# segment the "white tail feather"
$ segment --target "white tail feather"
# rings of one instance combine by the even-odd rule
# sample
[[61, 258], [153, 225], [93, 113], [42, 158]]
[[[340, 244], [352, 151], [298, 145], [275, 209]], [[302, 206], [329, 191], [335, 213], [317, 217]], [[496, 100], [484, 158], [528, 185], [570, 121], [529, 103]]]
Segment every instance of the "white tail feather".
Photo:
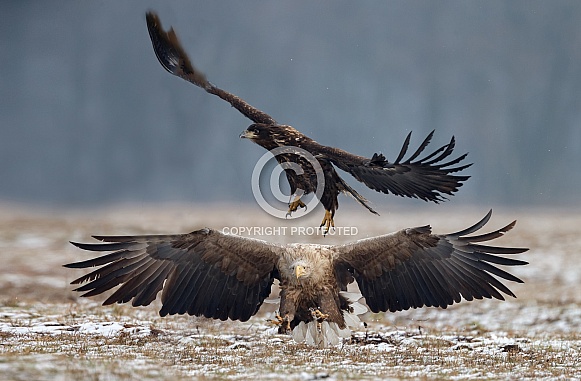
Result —
[[336, 331], [332, 325], [336, 326], [336, 324], [327, 322], [328, 321], [323, 321], [320, 327], [322, 342], [322, 347], [326, 347], [330, 345], [335, 345], [339, 344], [339, 338]]
[[264, 301], [265, 304], [275, 304], [279, 305], [280, 303], [280, 297], [275, 297], [277, 298], [266, 298]]
[[351, 303], [351, 308], [352, 306], [353, 310], [352, 314], [359, 315], [363, 314], [367, 312], [368, 312], [368, 308], [366, 306], [359, 302], [363, 297], [361, 293], [353, 292], [340, 291], [340, 295], [346, 299], [347, 299], [347, 301]]
[[299, 343], [305, 343], [311, 346], [326, 347], [332, 345], [337, 345], [341, 343], [341, 339], [350, 337], [350, 332], [349, 328], [340, 329], [337, 323], [333, 322], [324, 321], [320, 323], [316, 321], [312, 321], [308, 323], [301, 322], [293, 329], [292, 336], [295, 341]]
[[361, 325], [361, 321], [357, 315], [350, 313], [345, 313], [344, 315], [344, 319], [346, 324], [348, 327], [357, 328]]
[[365, 305], [358, 302], [353, 302], [351, 305], [352, 309], [353, 307], [353, 312], [349, 313], [350, 314], [355, 315], [355, 316], [364, 314], [368, 312], [368, 308]]
[[334, 322], [324, 321], [320, 323], [316, 321], [312, 321], [307, 323], [301, 321], [292, 331], [292, 336], [295, 341], [300, 343], [306, 342], [309, 346], [326, 347], [332, 345], [336, 345], [340, 344], [342, 338], [348, 338], [352, 335], [349, 327], [358, 328], [362, 325], [358, 315], [368, 311], [367, 307], [354, 300], [351, 305], [353, 312], [344, 311], [343, 316], [346, 324], [346, 328], [340, 328], [338, 324]]
[[305, 323], [304, 322], [300, 322], [292, 331], [292, 336], [295, 341], [299, 343], [301, 343], [305, 341], [306, 340], [306, 336], [307, 328]]
[[318, 346], [320, 341], [319, 339], [318, 341], [318, 328], [316, 322], [309, 322], [307, 324], [306, 343], [309, 345], [314, 346]]
[[356, 292], [340, 291], [339, 294], [352, 303], [358, 302], [363, 297], [361, 293]]

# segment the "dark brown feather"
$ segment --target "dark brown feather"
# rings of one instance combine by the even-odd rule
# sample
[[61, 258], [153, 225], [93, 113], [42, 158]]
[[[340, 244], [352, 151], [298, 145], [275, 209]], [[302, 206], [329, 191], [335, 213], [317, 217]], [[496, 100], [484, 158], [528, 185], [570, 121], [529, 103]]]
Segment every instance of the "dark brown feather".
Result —
[[147, 12], [146, 17], [146, 21], [150, 37], [156, 56], [161, 64], [168, 72], [181, 78], [228, 102], [241, 113], [256, 123], [276, 124], [275, 120], [267, 114], [257, 109], [238, 97], [213, 85], [208, 81], [203, 73], [196, 69], [189, 59], [186, 53], [172, 28], [168, 31], [164, 31], [158, 16], [152, 12]]
[[[508, 266], [524, 265], [528, 262], [499, 256], [496, 254], [517, 254], [529, 250], [524, 248], [503, 248], [472, 243], [471, 237], [464, 235], [476, 232], [486, 224], [490, 217], [491, 212], [474, 225], [459, 232], [442, 235], [434, 235], [428, 227], [407, 229], [394, 233], [378, 237], [361, 240], [354, 243], [335, 247], [336, 254], [335, 263], [343, 268], [349, 268], [357, 282], [363, 295], [372, 311], [395, 311], [426, 306], [438, 306], [443, 308], [461, 300], [460, 296], [467, 300], [487, 298], [505, 299], [500, 292], [513, 296], [512, 292], [495, 277], [499, 277], [514, 282], [522, 283], [521, 279], [493, 265], [498, 264]], [[514, 222], [493, 232], [475, 236], [476, 242], [500, 237], [514, 226]]]
[[[93, 296], [119, 286], [117, 290], [105, 300], [104, 304], [123, 303], [133, 300], [133, 306], [148, 305], [163, 288], [161, 315], [181, 313], [224, 319], [228, 318], [246, 320], [256, 312], [270, 291], [274, 278], [280, 247], [259, 241], [226, 235], [210, 229], [203, 229], [188, 234], [176, 235], [121, 237], [98, 237], [109, 243], [83, 244], [73, 243], [78, 247], [92, 251], [104, 251], [113, 250], [114, 252], [94, 259], [66, 265], [66, 267], [79, 268], [102, 266], [89, 274], [74, 280], [73, 284], [88, 282], [75, 290], [87, 292], [82, 296]], [[226, 294], [234, 297], [220, 298]]]
[[452, 154], [455, 144], [454, 138], [446, 145], [440, 148], [431, 154], [421, 159], [415, 160], [429, 143], [433, 134], [433, 130], [415, 152], [406, 160], [402, 162], [409, 144], [411, 132], [406, 138], [399, 155], [394, 162], [389, 162], [383, 155], [374, 154], [371, 159], [349, 153], [340, 149], [329, 147], [323, 147], [320, 152], [339, 168], [349, 173], [359, 181], [376, 191], [404, 197], [417, 198], [427, 201], [440, 202], [446, 199], [444, 195], [451, 195], [470, 177], [451, 174], [468, 168], [471, 164], [453, 167], [465, 158], [465, 154], [451, 161], [442, 163], [445, 158]]

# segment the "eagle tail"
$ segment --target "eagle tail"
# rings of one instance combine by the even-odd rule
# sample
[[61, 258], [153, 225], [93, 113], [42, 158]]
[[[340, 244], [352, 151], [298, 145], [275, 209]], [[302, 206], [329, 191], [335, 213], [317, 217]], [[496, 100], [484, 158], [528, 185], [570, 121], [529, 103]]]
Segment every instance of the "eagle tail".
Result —
[[367, 307], [363, 304], [358, 301], [364, 298], [362, 294], [358, 292], [354, 292], [340, 291], [340, 295], [344, 297], [348, 301], [350, 309], [346, 311], [343, 311], [343, 315], [345, 322], [348, 327], [357, 328], [361, 326], [361, 321], [358, 316], [364, 314], [369, 311]]
[[351, 331], [349, 327], [354, 328], [358, 328], [362, 325], [358, 315], [368, 312], [368, 308], [358, 301], [362, 298], [362, 293], [345, 292], [341, 290], [340, 295], [347, 299], [350, 309], [343, 311], [343, 316], [345, 323], [345, 327], [341, 329], [338, 323], [325, 320], [321, 322], [315, 320], [307, 322], [302, 321], [292, 329], [292, 336], [295, 341], [299, 343], [305, 343], [311, 346], [322, 347], [327, 347], [331, 345], [337, 345], [341, 343], [341, 339], [351, 337]]
[[342, 338], [347, 338], [351, 337], [351, 332], [348, 327], [342, 328], [335, 322], [324, 321], [320, 322], [314, 320], [306, 323], [302, 321], [293, 329], [292, 334], [293, 339], [298, 343], [305, 343], [308, 345], [316, 347], [326, 347], [340, 344]]
[[369, 202], [366, 198], [362, 196], [354, 189], [341, 179], [344, 190], [343, 192], [351, 196], [372, 213], [378, 215], [379, 215], [379, 213], [369, 206], [368, 203]]

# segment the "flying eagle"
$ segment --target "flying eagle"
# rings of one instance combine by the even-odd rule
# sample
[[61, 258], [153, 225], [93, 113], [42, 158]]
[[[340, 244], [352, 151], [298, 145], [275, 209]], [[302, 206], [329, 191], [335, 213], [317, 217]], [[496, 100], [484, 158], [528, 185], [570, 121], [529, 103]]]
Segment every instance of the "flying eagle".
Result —
[[[398, 311], [427, 306], [444, 308], [460, 301], [487, 298], [505, 299], [501, 293], [516, 296], [494, 276], [522, 284], [520, 279], [494, 265], [526, 265], [524, 261], [498, 256], [526, 252], [526, 248], [488, 246], [479, 243], [498, 238], [513, 228], [516, 221], [490, 233], [468, 236], [482, 228], [491, 218], [491, 210], [484, 218], [472, 226], [454, 233], [441, 235], [432, 234], [430, 225], [406, 229], [393, 233], [336, 246], [312, 244], [277, 245], [260, 240], [230, 235], [206, 228], [188, 234], [135, 236], [93, 236], [104, 243], [71, 243], [81, 249], [110, 253], [93, 259], [64, 265], [69, 268], [101, 267], [75, 280], [71, 284], [87, 283], [75, 289], [87, 297], [97, 295], [120, 285], [102, 304], [133, 302], [132, 306], [147, 306], [162, 290], [160, 315], [187, 314], [223, 320], [229, 319], [245, 321], [255, 314], [269, 294], [275, 278], [280, 283], [280, 305], [276, 321], [280, 333], [291, 332], [295, 341], [322, 346], [339, 343], [341, 337], [350, 337], [349, 325], [359, 320], [355, 316], [365, 311], [356, 301], [362, 296], [372, 312]], [[346, 291], [347, 285], [356, 281], [361, 294], [356, 297]]]
[[[440, 202], [446, 199], [444, 195], [452, 195], [469, 176], [451, 175], [472, 165], [454, 166], [463, 160], [467, 154], [448, 161], [443, 161], [451, 155], [455, 145], [454, 137], [445, 145], [421, 158], [418, 158], [432, 139], [434, 131], [429, 134], [414, 153], [405, 159], [411, 136], [411, 132], [407, 136], [398, 156], [393, 162], [389, 162], [383, 154], [374, 153], [371, 158], [355, 155], [340, 149], [322, 145], [288, 125], [279, 124], [274, 118], [250, 105], [240, 98], [215, 86], [207, 80], [203, 73], [196, 69], [190, 61], [172, 27], [168, 32], [163, 29], [156, 13], [148, 12], [145, 19], [155, 53], [160, 63], [168, 72], [181, 78], [228, 102], [241, 113], [253, 122], [240, 136], [248, 139], [268, 150], [272, 150], [278, 147], [296, 147], [306, 151], [316, 158], [323, 173], [324, 188], [319, 198], [325, 209], [325, 215], [321, 224], [328, 231], [329, 227], [334, 226], [334, 216], [338, 206], [338, 193], [349, 194], [372, 213], [379, 214], [368, 205], [368, 201], [346, 183], [337, 173], [334, 166], [351, 174], [356, 179], [375, 191], [404, 197], [417, 198], [427, 201]], [[303, 194], [316, 193], [317, 185], [317, 171], [312, 164], [301, 155], [292, 152], [275, 155], [278, 163], [283, 167], [290, 186], [291, 194], [296, 196], [289, 204], [288, 215], [306, 204], [300, 199]], [[297, 171], [285, 165], [291, 162], [298, 163], [303, 171]]]

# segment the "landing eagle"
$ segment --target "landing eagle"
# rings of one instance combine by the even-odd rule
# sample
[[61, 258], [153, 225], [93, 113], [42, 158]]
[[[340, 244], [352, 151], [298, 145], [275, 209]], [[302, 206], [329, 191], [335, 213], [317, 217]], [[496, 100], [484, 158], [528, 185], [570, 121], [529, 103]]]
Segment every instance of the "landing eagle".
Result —
[[[268, 150], [272, 150], [278, 147], [297, 147], [308, 152], [317, 159], [323, 173], [324, 189], [319, 198], [325, 209], [325, 215], [321, 224], [328, 231], [329, 227], [334, 226], [334, 216], [338, 206], [338, 193], [349, 194], [372, 213], [379, 214], [368, 205], [368, 201], [346, 183], [337, 173], [334, 166], [351, 174], [356, 179], [375, 191], [404, 197], [417, 198], [427, 201], [438, 202], [445, 200], [445, 195], [452, 195], [469, 176], [451, 175], [470, 166], [471, 164], [455, 166], [465, 158], [467, 153], [449, 161], [443, 161], [451, 155], [455, 145], [454, 137], [445, 145], [421, 158], [418, 158], [432, 139], [433, 130], [424, 140], [413, 154], [404, 159], [410, 142], [411, 132], [407, 136], [397, 158], [392, 162], [388, 161], [383, 154], [373, 154], [371, 158], [355, 155], [340, 149], [322, 145], [288, 125], [279, 124], [274, 118], [250, 105], [240, 98], [211, 84], [203, 74], [193, 66], [172, 28], [165, 32], [158, 17], [155, 13], [147, 12], [146, 17], [147, 26], [155, 53], [160, 63], [168, 72], [181, 78], [228, 102], [236, 109], [253, 122], [241, 135]], [[316, 171], [311, 163], [302, 156], [295, 153], [285, 153], [276, 155], [277, 162], [283, 167], [290, 186], [291, 194], [296, 196], [289, 204], [288, 214], [306, 206], [300, 196], [315, 192], [318, 184]], [[283, 164], [290, 162], [298, 163], [302, 170], [301, 174]]]
[[[356, 315], [367, 311], [356, 301], [362, 297], [372, 312], [398, 311], [427, 306], [444, 308], [459, 301], [487, 298], [505, 299], [501, 293], [515, 296], [497, 277], [510, 281], [522, 283], [519, 278], [495, 266], [526, 265], [525, 261], [499, 256], [523, 253], [526, 248], [488, 246], [479, 243], [498, 238], [513, 228], [516, 221], [490, 233], [468, 236], [482, 228], [490, 220], [491, 210], [484, 218], [472, 226], [454, 233], [440, 235], [432, 234], [430, 226], [410, 228], [393, 233], [335, 246], [312, 244], [278, 245], [259, 240], [230, 235], [206, 228], [188, 234], [136, 236], [93, 236], [104, 243], [72, 243], [84, 250], [110, 253], [93, 259], [64, 265], [69, 268], [101, 267], [75, 280], [71, 284], [87, 283], [75, 289], [87, 297], [97, 295], [121, 285], [102, 304], [133, 302], [132, 306], [147, 306], [162, 290], [160, 315], [187, 314], [223, 320], [229, 319], [245, 321], [255, 314], [269, 294], [275, 278], [280, 283], [280, 306], [276, 322], [281, 333], [290, 332], [296, 341], [321, 346], [340, 343], [341, 337], [350, 337], [349, 327], [358, 321]], [[348, 284], [356, 281], [361, 294], [357, 296], [345, 292]]]

